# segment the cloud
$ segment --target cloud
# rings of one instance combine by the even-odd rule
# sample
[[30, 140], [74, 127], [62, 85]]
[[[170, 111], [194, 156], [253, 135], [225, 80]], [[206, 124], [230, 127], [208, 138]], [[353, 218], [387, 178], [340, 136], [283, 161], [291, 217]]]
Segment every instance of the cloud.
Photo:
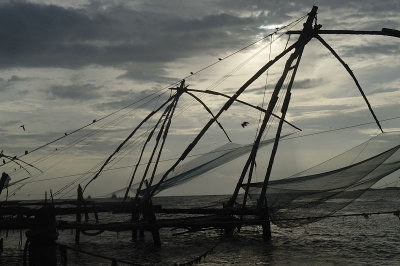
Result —
[[137, 81], [151, 81], [156, 82], [162, 84], [170, 84], [175, 83], [178, 79], [169, 77], [167, 72], [162, 65], [158, 64], [144, 63], [139, 64], [132, 64], [128, 66], [124, 66], [126, 72], [118, 77], [120, 79], [133, 79]]
[[400, 89], [398, 88], [381, 88], [383, 89], [379, 89], [373, 90], [368, 92], [369, 95], [378, 94], [384, 93], [388, 93], [400, 91]]
[[14, 126], [18, 125], [18, 128], [21, 123], [21, 121], [19, 120], [11, 120], [9, 121], [8, 121], [0, 123], [0, 126], [3, 128], [7, 127]]
[[19, 76], [15, 75], [12, 75], [10, 78], [6, 79], [0, 78], [0, 91], [4, 91], [8, 90], [11, 86], [18, 82], [25, 81], [29, 80], [29, 78], [23, 78]]
[[318, 78], [316, 79], [311, 79], [295, 80], [293, 87], [293, 89], [309, 89], [314, 88], [327, 83], [323, 78]]
[[375, 43], [374, 44], [362, 45], [358, 46], [352, 45], [354, 46], [343, 46], [341, 47], [342, 53], [341, 51], [342, 56], [348, 57], [355, 56], [367, 56], [369, 57], [377, 55], [397, 55], [400, 53], [400, 49], [399, 45], [395, 44], [389, 44]]
[[49, 94], [49, 98], [52, 99], [68, 99], [76, 101], [84, 101], [88, 100], [97, 99], [101, 97], [99, 91], [101, 87], [98, 87], [91, 84], [84, 84], [82, 85], [70, 85], [68, 86], [58, 85], [50, 87], [47, 92]]
[[[211, 50], [238, 46], [248, 41], [247, 37], [253, 36], [262, 18], [246, 17], [239, 17], [227, 14], [216, 14], [193, 19], [185, 19], [174, 16], [163, 16], [159, 14], [148, 12], [139, 12], [119, 6], [113, 6], [105, 10], [92, 10], [65, 8], [59, 6], [12, 2], [0, 5], [0, 22], [3, 26], [0, 32], [0, 36], [5, 41], [0, 44], [0, 67], [77, 67], [93, 64], [104, 65], [127, 64], [134, 62], [166, 62], [191, 55], [197, 51], [207, 49]], [[236, 34], [232, 34], [233, 30], [237, 30]]]
[[113, 99], [96, 105], [94, 106], [99, 110], [110, 110], [119, 109], [129, 105], [133, 108], [152, 110], [155, 108], [157, 103], [162, 103], [168, 98], [169, 94], [165, 93], [167, 91], [162, 91], [159, 89], [152, 89], [148, 90], [138, 91], [131, 90], [127, 91], [119, 90], [111, 92], [110, 95]]
[[[36, 4], [23, 1], [11, 1], [0, 5], [0, 35], [3, 40], [0, 44], [0, 67], [3, 73], [0, 80], [0, 91], [4, 116], [0, 120], [0, 143], [12, 154], [21, 154], [26, 149], [38, 146], [116, 110], [135, 102], [114, 127], [102, 129], [102, 123], [93, 123], [93, 128], [68, 137], [47, 150], [37, 151], [43, 155], [71, 142], [76, 137], [90, 135], [87, 140], [76, 146], [70, 155], [80, 154], [79, 160], [90, 160], [94, 163], [104, 159], [140, 120], [170, 95], [170, 91], [159, 97], [160, 82], [165, 85], [177, 81], [176, 77], [194, 72], [212, 61], [244, 46], [268, 33], [271, 25], [283, 25], [309, 12], [312, 3], [305, 1], [226, 0], [181, 1], [177, 0], [128, 1], [124, 0], [95, 0], [83, 1], [35, 0]], [[306, 132], [346, 126], [374, 121], [351, 80], [329, 52], [318, 46], [319, 51], [307, 48], [302, 58], [302, 66], [293, 88], [298, 90], [292, 100], [287, 118]], [[379, 119], [398, 116], [398, 104], [394, 105], [398, 81], [398, 64], [395, 59], [399, 52], [394, 40], [375, 43], [358, 36], [347, 38], [327, 36], [327, 40], [352, 68], [370, 100]], [[318, 23], [323, 23], [323, 29], [353, 29], [378, 30], [383, 27], [396, 28], [400, 19], [398, 1], [385, 1], [385, 5], [375, 0], [341, 0], [335, 1], [319, 0]], [[188, 97], [182, 97], [172, 126], [165, 157], [170, 158], [179, 153], [199, 129], [209, 120], [209, 116], [198, 103]], [[221, 122], [233, 139], [243, 143], [253, 139], [259, 113], [235, 103], [233, 108], [221, 116]], [[187, 80], [193, 88], [207, 88], [208, 82], [219, 77], [253, 51], [249, 49], [242, 54], [230, 58], [217, 66]], [[256, 71], [255, 64], [266, 62], [268, 57], [262, 53], [223, 84], [231, 96], [237, 89], [232, 89]], [[264, 90], [261, 79], [246, 90], [240, 98], [260, 104]], [[223, 136], [217, 127], [213, 126], [203, 141], [208, 147], [215, 136]], [[206, 99], [213, 111], [227, 100], [223, 98], [207, 96]], [[360, 130], [353, 128], [336, 141], [360, 141], [353, 135]], [[337, 145], [327, 141], [319, 149], [322, 155], [336, 149]], [[273, 56], [283, 50], [286, 39], [273, 43]], [[384, 129], [398, 128], [398, 119], [382, 122]], [[250, 121], [250, 126], [245, 129], [241, 128], [240, 121]], [[266, 92], [268, 100], [274, 85], [272, 81]], [[376, 125], [371, 124], [362, 128], [377, 131]], [[30, 131], [21, 132], [21, 120]], [[60, 173], [72, 171], [70, 163], [67, 170], [57, 169]], [[29, 91], [29, 97], [22, 97], [19, 93]], [[47, 99], [59, 99], [56, 106]], [[35, 77], [29, 83], [25, 77]], [[302, 28], [300, 22], [295, 29]], [[43, 87], [47, 94], [43, 98]], [[335, 62], [335, 69], [329, 62]], [[314, 92], [305, 88], [315, 88]]]

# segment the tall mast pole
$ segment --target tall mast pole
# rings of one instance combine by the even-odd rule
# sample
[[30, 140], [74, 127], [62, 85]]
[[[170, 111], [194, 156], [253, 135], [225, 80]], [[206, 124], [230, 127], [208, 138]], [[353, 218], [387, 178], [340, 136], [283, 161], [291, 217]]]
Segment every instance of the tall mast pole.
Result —
[[[290, 93], [293, 83], [294, 79], [300, 60], [303, 51], [306, 44], [310, 41], [313, 36], [313, 28], [312, 24], [316, 16], [318, 7], [314, 5], [311, 11], [308, 16], [308, 18], [301, 33], [298, 41], [299, 45], [295, 49], [295, 50], [287, 62], [286, 67], [291, 68], [292, 63], [297, 59], [292, 76], [290, 81], [286, 92], [285, 101], [283, 104], [281, 112], [282, 112], [281, 118], [279, 123], [273, 148], [270, 158], [266, 174], [264, 180], [258, 203], [258, 207], [262, 207], [265, 201], [266, 191], [270, 177], [271, 172], [277, 149], [279, 143], [279, 139], [281, 134], [283, 121], [281, 120], [285, 117], [290, 99]], [[286, 75], [282, 75], [281, 79], [286, 77]], [[280, 87], [279, 86], [278, 91], [279, 94]]]
[[258, 78], [270, 67], [297, 46], [297, 42], [286, 49], [280, 54], [278, 55], [272, 60], [267, 63], [262, 67], [246, 82], [239, 88], [233, 96], [229, 98], [229, 99], [213, 118], [209, 120], [209, 121], [198, 134], [192, 142], [187, 147], [178, 159], [164, 174], [158, 183], [154, 187], [151, 192], [151, 196], [155, 195], [154, 194], [162, 183], [173, 170], [178, 166], [180, 162], [184, 160], [187, 156], [197, 144], [204, 135], [215, 121], [221, 116], [223, 112], [229, 109], [230, 107], [243, 92], [247, 88]]
[[[260, 211], [260, 218], [265, 220], [265, 224], [262, 226], [263, 230], [263, 236], [264, 240], [269, 241], [271, 238], [271, 233], [269, 215], [268, 206], [266, 200], [266, 192], [270, 177], [281, 134], [282, 131], [283, 121], [286, 115], [290, 101], [291, 95], [291, 91], [296, 73], [298, 68], [305, 45], [312, 39], [314, 30], [312, 24], [316, 16], [318, 7], [314, 5], [308, 17], [298, 41], [299, 45], [295, 49], [294, 53], [289, 58], [286, 64], [284, 73], [281, 78], [280, 81], [286, 77], [288, 67], [293, 70], [290, 81], [287, 88], [285, 98], [281, 110], [282, 115], [277, 130], [273, 148], [271, 154], [259, 199], [258, 202], [258, 207]], [[263, 124], [264, 130], [268, 121], [269, 120], [264, 119]], [[279, 84], [277, 84], [276, 90], [280, 90]], [[258, 138], [262, 136], [263, 132], [260, 132]], [[248, 182], [246, 189], [248, 192], [248, 186], [250, 185]], [[292, 66], [293, 62], [295, 66]]]
[[[302, 33], [296, 43], [295, 49], [287, 61], [283, 72], [275, 87], [268, 105], [267, 111], [265, 114], [256, 139], [250, 154], [247, 160], [232, 196], [228, 203], [228, 206], [233, 206], [237, 198], [240, 189], [243, 184], [243, 181], [250, 167], [249, 176], [245, 194], [244, 203], [245, 203], [249, 188], [252, 172], [254, 167], [258, 149], [260, 143], [264, 132], [279, 98], [278, 96], [289, 72], [292, 72], [292, 80], [294, 79], [295, 73], [299, 62], [299, 58], [305, 46], [313, 36], [312, 33], [313, 29], [312, 24], [317, 13], [318, 7], [314, 6], [308, 16], [308, 18], [304, 25]], [[269, 177], [266, 176], [263, 186], [264, 196], [265, 198], [265, 192]], [[270, 163], [272, 168], [274, 158], [271, 153]], [[293, 82], [291, 81], [287, 89], [290, 93], [291, 86]], [[275, 141], [274, 145], [275, 147], [279, 141], [278, 137]], [[280, 121], [284, 122], [281, 115]], [[296, 61], [296, 64], [292, 64]], [[262, 205], [258, 206], [262, 208]]]

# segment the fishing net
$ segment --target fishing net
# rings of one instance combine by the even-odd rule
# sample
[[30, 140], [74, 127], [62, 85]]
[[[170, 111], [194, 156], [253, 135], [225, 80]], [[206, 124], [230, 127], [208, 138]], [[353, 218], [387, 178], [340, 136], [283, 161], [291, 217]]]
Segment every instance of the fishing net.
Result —
[[[267, 190], [267, 200], [272, 223], [282, 227], [294, 227], [319, 220], [340, 210], [357, 198], [374, 184], [386, 176], [400, 169], [400, 132], [393, 132], [389, 133], [383, 133], [351, 149], [344, 153], [307, 170], [301, 172], [284, 179], [270, 181]], [[253, 199], [257, 199], [262, 187], [262, 183], [251, 183], [250, 194]]]
[[[157, 189], [156, 194], [164, 190], [189, 181], [196, 177], [225, 164], [251, 151], [253, 144], [239, 144], [231, 142], [219, 147], [197, 158], [179, 166], [172, 172], [165, 179]], [[260, 142], [260, 147], [265, 146], [274, 142], [274, 139], [268, 139]], [[153, 184], [157, 184], [163, 176], [163, 173], [155, 175]], [[130, 192], [136, 193], [139, 186], [139, 182], [131, 186]], [[112, 192], [115, 194], [125, 192], [127, 188], [125, 188]], [[143, 196], [146, 192], [146, 188], [142, 188], [139, 194]], [[152, 185], [149, 189], [153, 190], [156, 185]]]

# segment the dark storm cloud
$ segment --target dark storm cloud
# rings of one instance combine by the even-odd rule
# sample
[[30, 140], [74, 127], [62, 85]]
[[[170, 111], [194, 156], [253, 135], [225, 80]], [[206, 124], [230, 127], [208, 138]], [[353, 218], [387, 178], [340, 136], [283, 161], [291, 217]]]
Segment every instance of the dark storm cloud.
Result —
[[[93, 64], [117, 67], [127, 71], [120, 77], [144, 81], [152, 81], [166, 84], [172, 81], [165, 71], [165, 64], [173, 62], [177, 59], [200, 54], [215, 55], [239, 48], [253, 41], [257, 34], [266, 34], [265, 30], [258, 28], [262, 25], [286, 23], [298, 15], [306, 14], [311, 8], [309, 1], [296, 1], [283, 3], [280, 1], [232, 1], [222, 0], [195, 4], [197, 8], [193, 8], [193, 3], [154, 1], [134, 4], [143, 7], [136, 10], [129, 8], [129, 2], [114, 0], [111, 4], [106, 1], [90, 1], [88, 5], [81, 8], [65, 8], [61, 6], [14, 2], [0, 4], [0, 36], [2, 40], [0, 44], [0, 67], [6, 68], [17, 67], [55, 67], [76, 68]], [[369, 0], [360, 5], [358, 1], [343, 1], [342, 5], [356, 10], [361, 8], [364, 15], [391, 10], [398, 10], [398, 1], [385, 1], [385, 5]], [[334, 8], [338, 1], [318, 1], [322, 11]], [[347, 23], [332, 20], [329, 25], [333, 26], [338, 23]], [[183, 12], [170, 8], [178, 5]]]
[[80, 101], [96, 99], [101, 97], [100, 92], [99, 94], [100, 87], [97, 87], [91, 84], [84, 84], [82, 85], [72, 85], [66, 86], [58, 85], [50, 87], [47, 92], [49, 94], [49, 98], [52, 99], [69, 99], [77, 101]]
[[[92, 11], [81, 9], [67, 9], [52, 5], [42, 5], [26, 3], [11, 3], [0, 5], [0, 24], [4, 26], [0, 30], [0, 36], [3, 41], [0, 44], [0, 66], [7, 67], [25, 66], [30, 67], [44, 67], [48, 66], [75, 67], [91, 64], [108, 65], [123, 64], [133, 62], [166, 62], [181, 57], [188, 56], [200, 49], [212, 49], [227, 45], [231, 47], [236, 46], [254, 31], [259, 24], [256, 18], [243, 18], [225, 14], [211, 15], [196, 19], [187, 20], [174, 16], [167, 17], [162, 15], [148, 12], [139, 12], [119, 6], [112, 7], [105, 11]], [[237, 30], [237, 34], [227, 33], [233, 29]], [[244, 38], [236, 38], [244, 34]]]
[[237, 8], [248, 8], [250, 5], [259, 9], [264, 9], [271, 10], [271, 12], [276, 12], [280, 11], [289, 12], [293, 12], [305, 8], [311, 9], [312, 5], [316, 5], [320, 7], [319, 12], [323, 12], [325, 8], [326, 9], [331, 9], [340, 7], [349, 9], [353, 14], [358, 14], [360, 10], [365, 14], [381, 12], [386, 12], [391, 11], [394, 13], [400, 5], [397, 0], [387, 0], [383, 2], [379, 2], [374, 0], [366, 0], [361, 2], [358, 0], [341, 0], [333, 1], [329, 0], [307, 1], [288, 1], [284, 2], [276, 0], [269, 1], [259, 0], [253, 0], [249, 1], [245, 0], [238, 0], [234, 1], [226, 0], [221, 1], [228, 8], [236, 7]]
[[[171, 81], [164, 70], [165, 64], [180, 58], [190, 57], [200, 52], [212, 55], [239, 48], [252, 41], [257, 34], [266, 32], [258, 27], [270, 23], [286, 23], [293, 18], [293, 14], [305, 14], [312, 6], [306, 1], [283, 2], [279, 1], [230, 1], [223, 0], [214, 2], [209, 14], [207, 2], [197, 4], [198, 9], [194, 11], [192, 6], [184, 3], [175, 4], [185, 10], [185, 15], [171, 12], [171, 3], [156, 1], [142, 3], [145, 9], [133, 10], [124, 2], [109, 4], [99, 1], [90, 1], [89, 5], [79, 9], [66, 8], [53, 5], [46, 5], [18, 2], [0, 3], [0, 36], [2, 40], [0, 44], [0, 67], [6, 68], [15, 67], [58, 67], [75, 68], [93, 64], [123, 68], [127, 71], [123, 78], [166, 83]], [[360, 7], [359, 2], [343, 2], [343, 7], [355, 7], [362, 8], [364, 13], [386, 11], [399, 6], [396, 1], [387, 1], [384, 8], [375, 1], [366, 1]], [[333, 4], [329, 1], [318, 1], [327, 11]], [[162, 10], [168, 4], [169, 13]], [[135, 64], [142, 65], [139, 69]], [[334, 7], [339, 6], [336, 1]], [[219, 10], [225, 10], [222, 14]]]

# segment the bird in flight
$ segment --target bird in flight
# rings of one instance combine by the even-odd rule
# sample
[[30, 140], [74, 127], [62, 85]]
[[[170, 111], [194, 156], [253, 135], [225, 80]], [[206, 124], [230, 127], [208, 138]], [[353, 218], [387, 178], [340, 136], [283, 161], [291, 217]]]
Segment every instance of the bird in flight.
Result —
[[246, 127], [249, 123], [250, 122], [244, 121], [245, 122], [241, 123], [242, 128]]
[[23, 129], [24, 132], [25, 130], [25, 126], [23, 125], [19, 126]]

